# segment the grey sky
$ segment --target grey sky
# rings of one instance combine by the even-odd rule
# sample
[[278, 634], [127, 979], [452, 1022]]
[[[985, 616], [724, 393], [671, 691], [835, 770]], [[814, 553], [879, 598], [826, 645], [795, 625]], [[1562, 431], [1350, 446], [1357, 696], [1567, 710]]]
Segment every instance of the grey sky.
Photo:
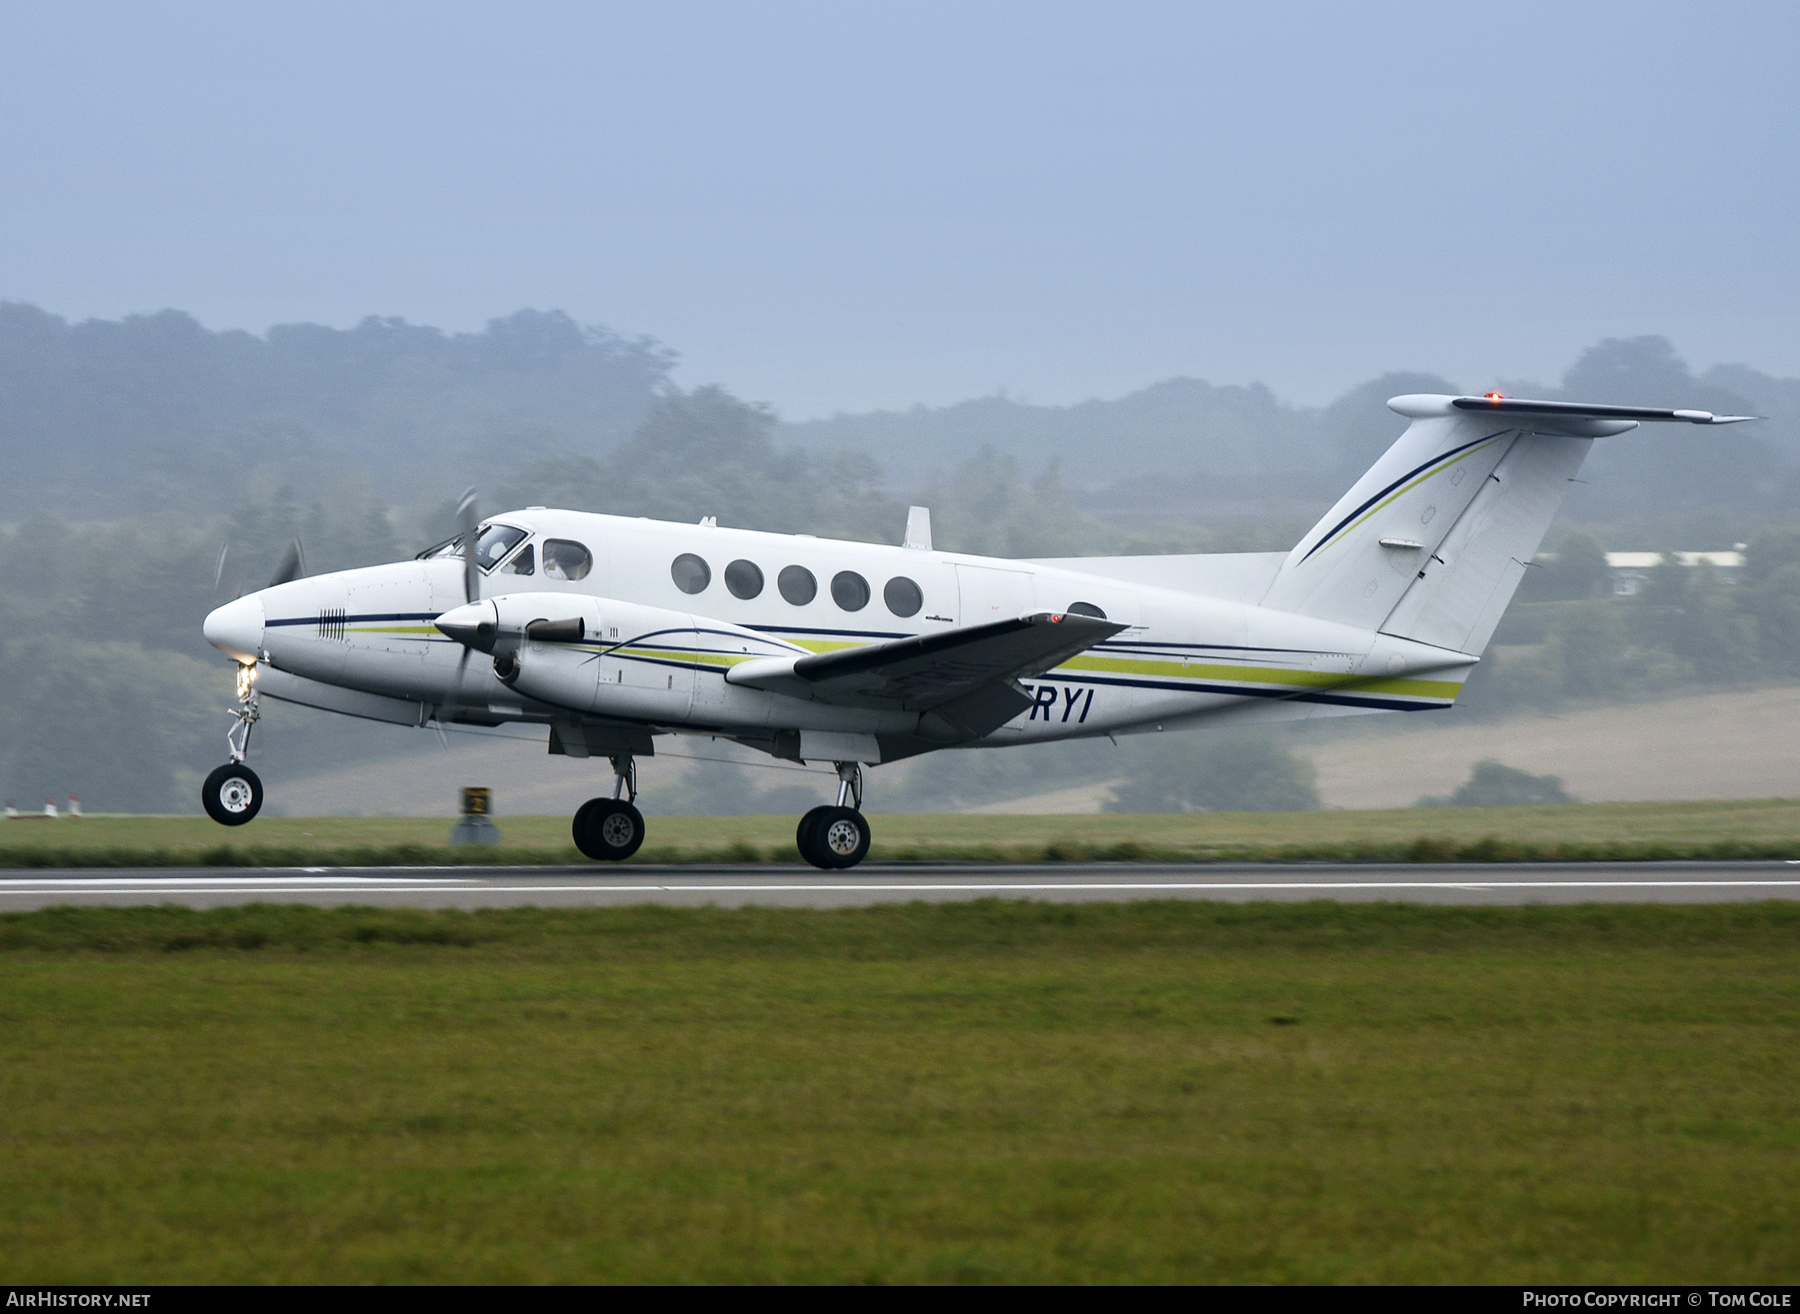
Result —
[[0, 11], [0, 294], [76, 318], [184, 307], [215, 329], [309, 319], [345, 327], [370, 312], [463, 329], [527, 304], [661, 338], [683, 353], [683, 382], [720, 382], [791, 417], [989, 394], [998, 386], [1046, 403], [1117, 394], [1176, 373], [1270, 386], [1308, 402], [1388, 368], [1434, 369], [1475, 388], [1497, 378], [1552, 377], [1598, 337], [1665, 332], [1697, 367], [1725, 359], [1800, 375], [1795, 82], [1800, 10], [1790, 4], [944, 5], [885, 5], [718, 4], [167, 6], [12, 5]]

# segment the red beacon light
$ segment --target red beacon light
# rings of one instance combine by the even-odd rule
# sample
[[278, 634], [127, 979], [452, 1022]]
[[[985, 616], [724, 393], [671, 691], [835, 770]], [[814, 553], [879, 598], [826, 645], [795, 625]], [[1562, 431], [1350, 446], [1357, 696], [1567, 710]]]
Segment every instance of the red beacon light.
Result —
[[1503, 395], [1497, 392], [1490, 392], [1484, 395], [1485, 400], [1496, 401], [1503, 400]]

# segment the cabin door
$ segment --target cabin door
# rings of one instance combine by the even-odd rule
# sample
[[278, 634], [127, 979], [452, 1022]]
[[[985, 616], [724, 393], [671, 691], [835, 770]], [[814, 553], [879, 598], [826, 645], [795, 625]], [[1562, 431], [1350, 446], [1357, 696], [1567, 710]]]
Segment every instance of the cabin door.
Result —
[[957, 564], [956, 569], [960, 599], [960, 624], [966, 626], [1016, 618], [1031, 613], [1034, 608], [1032, 577], [1028, 572], [1008, 569]]

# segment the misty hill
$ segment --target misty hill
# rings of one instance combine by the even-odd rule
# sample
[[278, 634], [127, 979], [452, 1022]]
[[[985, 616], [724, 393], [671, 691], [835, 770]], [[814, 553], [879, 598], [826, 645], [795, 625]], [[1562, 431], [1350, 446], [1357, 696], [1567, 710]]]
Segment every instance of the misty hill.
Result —
[[983, 446], [1036, 463], [1058, 458], [1064, 478], [1079, 486], [1101, 485], [1116, 478], [1121, 465], [1178, 464], [1183, 468], [1205, 468], [1223, 476], [1261, 473], [1283, 457], [1336, 464], [1304, 411], [1281, 402], [1265, 386], [1218, 386], [1186, 377], [1162, 381], [1113, 401], [1092, 400], [1069, 406], [1041, 406], [995, 395], [940, 408], [917, 406], [905, 412], [877, 412], [785, 425], [786, 436], [807, 446], [859, 450], [882, 457], [898, 480], [920, 482]]
[[78, 517], [109, 518], [151, 506], [220, 508], [267, 476], [310, 483], [323, 471], [363, 470], [388, 499], [511, 468], [522, 460], [551, 453], [608, 451], [635, 432], [667, 377], [675, 355], [646, 339], [628, 341], [599, 326], [581, 326], [560, 312], [524, 311], [490, 322], [482, 334], [460, 334], [373, 316], [348, 331], [307, 324], [275, 326], [263, 337], [240, 331], [211, 332], [180, 311], [74, 324], [30, 305], [0, 302], [0, 460], [8, 474], [0, 489], [0, 515], [15, 516], [47, 506]]
[[[208, 330], [181, 311], [74, 323], [30, 305], [0, 302], [0, 518], [47, 511], [81, 520], [118, 520], [155, 510], [220, 515], [291, 489], [294, 500], [402, 504], [431, 520], [465, 483], [503, 491], [530, 485], [537, 500], [581, 500], [618, 511], [627, 490], [651, 515], [668, 500], [641, 478], [644, 449], [629, 468], [606, 464], [639, 441], [666, 483], [692, 484], [695, 470], [668, 471], [670, 447], [645, 429], [659, 397], [670, 397], [674, 351], [551, 311], [522, 310], [469, 334], [371, 317], [348, 331], [297, 323], [262, 334]], [[1292, 406], [1261, 385], [1217, 385], [1189, 377], [1165, 380], [1120, 398], [1046, 407], [1002, 397], [789, 424], [733, 417], [715, 436], [758, 462], [783, 506], [743, 516], [785, 526], [807, 520], [806, 487], [855, 485], [854, 497], [822, 499], [815, 532], [839, 531], [852, 502], [878, 487], [894, 498], [954, 499], [971, 457], [989, 452], [988, 470], [1036, 479], [1050, 471], [1080, 509], [1137, 536], [1140, 550], [1199, 544], [1160, 527], [1262, 525], [1255, 547], [1290, 544], [1396, 436], [1403, 425], [1383, 404], [1394, 393], [1464, 389], [1434, 374], [1390, 373], [1352, 389], [1326, 407]], [[1800, 500], [1800, 382], [1724, 365], [1696, 377], [1664, 338], [1608, 340], [1586, 351], [1557, 384], [1504, 383], [1508, 393], [1702, 407], [1767, 415], [1766, 423], [1723, 431], [1657, 426], [1599, 446], [1565, 513], [1572, 521], [1625, 526], [1609, 545], [1718, 546], [1746, 536], [1746, 524], [1789, 519]], [[748, 485], [712, 503], [757, 502]], [[793, 459], [819, 473], [799, 480]]]
[[[783, 436], [800, 444], [863, 452], [885, 463], [892, 482], [913, 486], [986, 446], [1034, 471], [1054, 462], [1083, 508], [1109, 519], [1142, 517], [1211, 522], [1235, 516], [1283, 516], [1321, 510], [1378, 456], [1404, 426], [1384, 402], [1400, 392], [1465, 392], [1464, 387], [1430, 374], [1392, 373], [1352, 389], [1325, 408], [1289, 406], [1263, 387], [1217, 386], [1189, 377], [1168, 380], [1114, 400], [1045, 407], [996, 396], [945, 407], [837, 416], [783, 426]], [[1650, 425], [1619, 442], [1600, 444], [1568, 506], [1571, 519], [1612, 522], [1720, 508], [1758, 517], [1786, 514], [1800, 457], [1800, 380], [1775, 378], [1743, 366], [1718, 366], [1696, 377], [1664, 338], [1606, 340], [1585, 352], [1558, 384], [1508, 383], [1502, 389], [1513, 395], [1688, 407], [1768, 416], [1764, 423], [1722, 430]]]

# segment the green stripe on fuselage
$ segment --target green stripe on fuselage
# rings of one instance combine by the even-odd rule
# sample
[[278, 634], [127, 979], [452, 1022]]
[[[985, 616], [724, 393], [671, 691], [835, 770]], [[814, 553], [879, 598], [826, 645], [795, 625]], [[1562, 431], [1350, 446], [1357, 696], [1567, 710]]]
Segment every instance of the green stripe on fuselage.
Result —
[[1081, 655], [1064, 662], [1057, 670], [1153, 676], [1162, 678], [1295, 686], [1303, 689], [1338, 688], [1357, 691], [1454, 700], [1461, 687], [1459, 682], [1386, 677], [1375, 678], [1340, 672], [1321, 672], [1212, 663], [1204, 663]]
[[[1230, 682], [1258, 685], [1281, 685], [1301, 690], [1334, 689], [1352, 692], [1453, 701], [1460, 692], [1461, 682], [1400, 677], [1372, 677], [1343, 672], [1321, 672], [1227, 664], [1081, 655], [1065, 661], [1055, 672], [1133, 675], [1197, 682]], [[642, 660], [689, 662], [703, 669], [734, 666], [753, 659], [752, 655], [704, 653], [675, 649], [620, 648], [608, 650], [609, 655]], [[838, 648], [863, 646], [845, 643]]]

